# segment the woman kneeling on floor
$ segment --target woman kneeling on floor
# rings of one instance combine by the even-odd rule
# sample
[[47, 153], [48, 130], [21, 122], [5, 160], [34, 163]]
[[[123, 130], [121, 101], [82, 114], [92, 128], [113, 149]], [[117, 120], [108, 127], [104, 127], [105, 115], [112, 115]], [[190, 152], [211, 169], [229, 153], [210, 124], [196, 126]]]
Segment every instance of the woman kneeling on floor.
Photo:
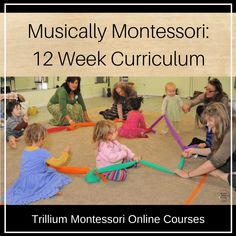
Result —
[[[230, 120], [228, 114], [227, 108], [221, 103], [213, 103], [207, 106], [203, 113], [203, 117], [208, 127], [212, 129], [213, 136], [212, 147], [210, 148], [188, 148], [182, 153], [184, 157], [191, 157], [193, 154], [204, 155], [209, 159], [197, 168], [188, 172], [181, 170], [177, 170], [176, 173], [179, 176], [185, 178], [189, 178], [206, 174], [210, 174], [216, 177], [220, 178], [232, 185], [235, 190], [236, 186], [236, 175], [234, 174], [236, 170], [236, 112], [234, 112], [233, 121], [233, 138], [232, 157], [231, 159], [230, 146]], [[233, 173], [230, 172], [231, 161], [234, 163], [232, 163], [233, 169]], [[231, 184], [231, 174], [233, 174], [232, 179], [234, 183]]]
[[78, 122], [82, 122], [86, 121], [89, 122], [91, 121], [89, 117], [88, 116], [85, 104], [82, 96], [80, 92], [80, 84], [81, 78], [79, 77], [67, 77], [66, 81], [62, 85], [62, 86], [57, 89], [55, 93], [51, 98], [47, 106], [49, 112], [53, 115], [53, 119], [48, 122], [52, 125], [58, 126], [63, 125], [72, 125]]

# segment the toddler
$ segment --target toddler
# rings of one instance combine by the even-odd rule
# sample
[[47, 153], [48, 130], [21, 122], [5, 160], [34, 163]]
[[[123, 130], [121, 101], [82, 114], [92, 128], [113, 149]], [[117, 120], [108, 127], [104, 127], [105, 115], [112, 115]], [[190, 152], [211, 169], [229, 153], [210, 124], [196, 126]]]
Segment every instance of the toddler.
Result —
[[16, 148], [16, 140], [21, 136], [22, 136], [25, 129], [28, 125], [28, 117], [22, 112], [20, 103], [17, 101], [11, 101], [13, 102], [8, 102], [6, 109], [6, 112], [8, 116], [6, 123], [6, 138], [8, 142], [10, 147], [15, 148]]
[[143, 101], [143, 97], [138, 97], [136, 98], [130, 98], [129, 101], [132, 110], [128, 112], [127, 119], [123, 125], [119, 128], [118, 132], [119, 136], [129, 138], [135, 138], [140, 137], [138, 138], [149, 137], [144, 133], [148, 132], [148, 130], [146, 126], [143, 114], [139, 110]]
[[[102, 120], [97, 122], [94, 129], [93, 136], [93, 141], [97, 143], [96, 160], [96, 167], [97, 169], [108, 166], [132, 160], [139, 162], [141, 158], [137, 156], [128, 148], [124, 145], [121, 144], [116, 140], [118, 133], [116, 125], [112, 121], [106, 120]], [[127, 169], [123, 169], [119, 170], [102, 173], [107, 179], [114, 181], [125, 181], [127, 174]]]
[[[191, 142], [188, 146], [197, 145], [198, 148], [210, 148], [212, 147], [213, 133], [211, 128], [207, 126], [206, 127], [206, 140], [204, 141], [196, 137], [193, 138]], [[198, 156], [202, 157], [202, 155], [195, 154], [190, 157], [197, 158]]]
[[71, 179], [65, 175], [58, 172], [54, 169], [47, 166], [47, 163], [51, 164], [55, 163], [55, 160], [62, 159], [67, 160], [69, 156], [69, 151], [70, 149], [68, 145], [62, 154], [59, 158], [55, 158], [46, 150], [42, 148], [46, 137], [47, 131], [45, 127], [37, 123], [35, 123], [28, 126], [26, 130], [24, 135], [25, 137], [26, 147], [22, 154], [21, 165], [20, 170], [20, 174], [18, 178], [15, 182], [9, 189], [6, 195], [6, 203], [12, 205], [21, 205], [26, 204], [43, 199], [49, 198], [59, 193], [60, 189], [71, 182]]
[[[179, 132], [179, 123], [181, 119], [181, 109], [183, 105], [183, 103], [180, 97], [176, 93], [176, 85], [172, 82], [170, 82], [165, 85], [165, 91], [166, 95], [162, 103], [162, 109], [161, 107], [162, 113], [162, 115], [166, 115], [167, 117], [170, 121], [177, 132]], [[168, 131], [167, 125], [161, 132], [161, 134], [165, 134], [169, 132]]]

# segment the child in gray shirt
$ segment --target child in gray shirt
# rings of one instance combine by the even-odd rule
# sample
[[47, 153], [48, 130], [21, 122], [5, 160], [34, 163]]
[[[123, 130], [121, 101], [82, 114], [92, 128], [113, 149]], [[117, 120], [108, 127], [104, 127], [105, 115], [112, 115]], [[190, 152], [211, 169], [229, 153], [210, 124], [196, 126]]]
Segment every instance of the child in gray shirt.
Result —
[[24, 114], [22, 112], [20, 103], [16, 101], [15, 101], [7, 103], [6, 112], [8, 116], [6, 124], [6, 138], [11, 148], [16, 148], [16, 140], [21, 136], [22, 136], [25, 129], [28, 125], [28, 117]]

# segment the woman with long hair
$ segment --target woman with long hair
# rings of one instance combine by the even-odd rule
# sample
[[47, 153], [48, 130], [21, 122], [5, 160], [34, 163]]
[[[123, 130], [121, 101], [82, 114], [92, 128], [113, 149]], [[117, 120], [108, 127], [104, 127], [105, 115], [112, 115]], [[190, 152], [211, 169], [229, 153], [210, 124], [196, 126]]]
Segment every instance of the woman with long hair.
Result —
[[211, 148], [189, 148], [182, 152], [183, 156], [187, 158], [194, 154], [197, 154], [207, 156], [208, 160], [198, 167], [190, 171], [186, 172], [183, 170], [177, 170], [176, 174], [184, 178], [190, 178], [198, 176], [205, 174], [210, 174], [214, 176], [218, 177], [226, 181], [230, 184], [231, 174], [233, 174], [233, 181], [232, 186], [236, 189], [236, 175], [232, 173], [230, 168], [232, 160], [233, 172], [236, 172], [236, 122], [235, 111], [233, 117], [233, 130], [232, 134], [233, 138], [233, 143], [232, 152], [231, 154], [230, 142], [231, 144], [230, 138], [231, 134], [230, 129], [230, 121], [227, 109], [222, 103], [212, 103], [206, 107], [202, 115], [204, 120], [208, 127], [212, 128], [213, 137], [212, 144]]
[[128, 112], [132, 109], [129, 103], [129, 99], [132, 98], [137, 97], [137, 93], [134, 89], [132, 85], [130, 83], [126, 83], [120, 82], [122, 83], [117, 83], [114, 87], [112, 94], [114, 103], [110, 109], [106, 109], [105, 111], [102, 111], [98, 114], [104, 115], [102, 116], [106, 119], [114, 120], [116, 118], [123, 120], [126, 120]]

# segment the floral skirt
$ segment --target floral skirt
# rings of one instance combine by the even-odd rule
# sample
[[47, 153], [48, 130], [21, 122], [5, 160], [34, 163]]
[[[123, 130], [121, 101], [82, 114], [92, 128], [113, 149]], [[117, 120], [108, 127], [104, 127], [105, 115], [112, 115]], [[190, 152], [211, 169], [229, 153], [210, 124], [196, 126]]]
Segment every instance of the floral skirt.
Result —
[[[48, 103], [47, 107], [49, 112], [52, 114], [53, 117], [54, 118], [49, 121], [49, 124], [56, 126], [64, 125], [68, 125], [69, 124], [68, 122], [62, 114], [60, 108], [59, 104], [54, 104]], [[74, 122], [84, 122], [84, 119], [82, 107], [80, 104], [77, 103], [73, 105], [68, 103], [66, 108], [68, 112], [68, 114]]]

